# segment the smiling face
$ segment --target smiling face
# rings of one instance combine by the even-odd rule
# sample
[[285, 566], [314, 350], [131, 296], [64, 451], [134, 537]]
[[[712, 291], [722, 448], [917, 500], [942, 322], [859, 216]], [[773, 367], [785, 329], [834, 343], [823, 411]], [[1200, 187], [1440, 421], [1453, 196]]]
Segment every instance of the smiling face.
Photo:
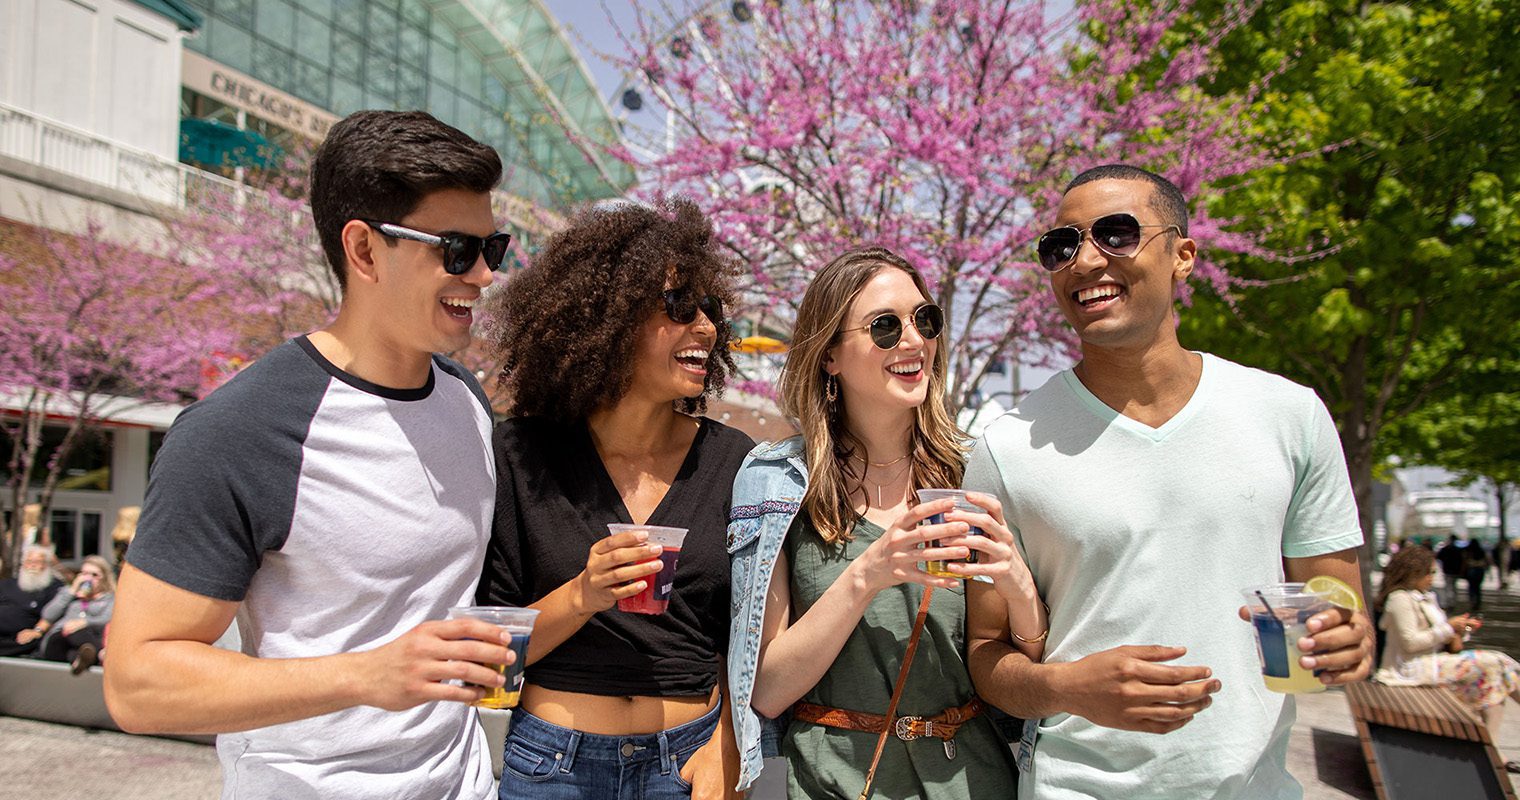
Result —
[[[371, 323], [394, 350], [412, 353], [446, 353], [468, 347], [474, 307], [484, 289], [492, 283], [492, 274], [480, 256], [467, 274], [451, 275], [444, 270], [444, 253], [441, 247], [404, 239], [390, 239], [370, 230], [375, 280], [357, 281], [351, 272], [350, 290], [370, 292], [375, 300]], [[414, 211], [394, 223], [426, 233], [463, 233], [486, 237], [496, 231], [488, 195], [461, 189], [446, 189], [427, 194]]]
[[[899, 268], [885, 266], [877, 270], [852, 301], [843, 321], [842, 330], [824, 362], [824, 370], [837, 378], [845, 408], [858, 410], [878, 404], [897, 409], [913, 409], [923, 404], [928, 395], [929, 377], [937, 350], [937, 341], [924, 339], [914, 326], [912, 319], [916, 308], [930, 301], [920, 291], [910, 275]], [[883, 350], [875, 344], [867, 329], [874, 319], [884, 314], [896, 315], [903, 328], [902, 337], [892, 349]]]
[[717, 329], [713, 322], [699, 309], [691, 323], [681, 324], [670, 319], [663, 305], [658, 305], [640, 327], [634, 353], [634, 365], [629, 393], [660, 403], [701, 396], [706, 385], [709, 356], [716, 343]]
[[1102, 252], [1085, 236], [1072, 264], [1049, 275], [1058, 305], [1082, 341], [1084, 350], [1093, 348], [1141, 350], [1175, 340], [1173, 305], [1175, 286], [1191, 272], [1196, 248], [1192, 240], [1167, 232], [1166, 223], [1151, 202], [1152, 187], [1144, 181], [1109, 179], [1086, 183], [1072, 189], [1062, 198], [1054, 225], [1086, 228], [1103, 216], [1119, 213], [1133, 214], [1144, 227], [1138, 251], [1127, 257], [1115, 257]]

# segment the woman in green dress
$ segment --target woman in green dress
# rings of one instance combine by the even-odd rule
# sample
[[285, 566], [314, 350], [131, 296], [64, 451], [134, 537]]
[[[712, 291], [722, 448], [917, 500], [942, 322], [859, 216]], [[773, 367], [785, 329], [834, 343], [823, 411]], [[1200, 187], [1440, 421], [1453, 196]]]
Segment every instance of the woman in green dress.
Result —
[[[1016, 771], [1008, 748], [976, 698], [966, 665], [966, 578], [974, 578], [970, 602], [998, 604], [1005, 610], [1025, 652], [1038, 661], [1046, 628], [1045, 612], [995, 499], [978, 493], [967, 498], [986, 513], [953, 510], [950, 500], [916, 504], [915, 489], [959, 487], [964, 463], [963, 438], [945, 406], [946, 351], [939, 339], [944, 320], [917, 271], [888, 249], [864, 248], [845, 253], [820, 270], [802, 300], [782, 381], [783, 411], [798, 422], [802, 436], [752, 450], [736, 479], [728, 545], [733, 559], [734, 622], [729, 651], [729, 678], [742, 764], [739, 788], [747, 788], [759, 772], [763, 722], [792, 712], [780, 745], [789, 765], [789, 798], [858, 797], [874, 762], [873, 794], [885, 798], [1015, 797]], [[925, 621], [894, 715], [886, 716], [922, 599], [931, 590]], [[977, 562], [948, 565], [955, 577], [936, 577], [921, 570], [924, 561], [965, 559], [974, 550]], [[889, 731], [878, 762], [876, 753], [882, 729]], [[986, 535], [967, 536], [972, 525]], [[919, 526], [937, 514], [943, 521]]]

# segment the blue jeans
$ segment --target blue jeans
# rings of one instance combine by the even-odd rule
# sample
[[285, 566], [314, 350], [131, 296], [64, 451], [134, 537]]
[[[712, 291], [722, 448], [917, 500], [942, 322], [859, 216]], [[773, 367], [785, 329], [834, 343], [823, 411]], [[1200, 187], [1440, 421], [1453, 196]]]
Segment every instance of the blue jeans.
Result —
[[623, 736], [595, 735], [557, 726], [518, 709], [513, 710], [510, 729], [506, 739], [499, 795], [500, 800], [527, 798], [554, 800], [682, 800], [690, 797], [691, 786], [678, 775], [692, 754], [712, 738], [722, 707], [722, 702], [693, 722], [655, 733]]

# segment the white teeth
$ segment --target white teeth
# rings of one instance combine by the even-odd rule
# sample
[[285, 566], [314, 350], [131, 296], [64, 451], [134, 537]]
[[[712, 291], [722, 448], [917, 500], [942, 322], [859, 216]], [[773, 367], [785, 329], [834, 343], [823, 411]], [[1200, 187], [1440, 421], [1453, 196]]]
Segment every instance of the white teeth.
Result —
[[923, 365], [923, 361], [913, 361], [911, 362], [900, 362], [889, 366], [888, 369], [895, 374], [911, 374], [920, 371]]
[[1122, 290], [1117, 284], [1104, 284], [1102, 285], [1080, 290], [1077, 294], [1077, 300], [1084, 303], [1091, 300], [1103, 298], [1116, 297], [1121, 294]]
[[462, 308], [471, 308], [475, 304], [475, 300], [458, 297], [446, 297], [441, 299], [444, 304]]
[[674, 355], [678, 358], [697, 358], [705, 361], [709, 354], [707, 350], [697, 349], [687, 349], [678, 352]]

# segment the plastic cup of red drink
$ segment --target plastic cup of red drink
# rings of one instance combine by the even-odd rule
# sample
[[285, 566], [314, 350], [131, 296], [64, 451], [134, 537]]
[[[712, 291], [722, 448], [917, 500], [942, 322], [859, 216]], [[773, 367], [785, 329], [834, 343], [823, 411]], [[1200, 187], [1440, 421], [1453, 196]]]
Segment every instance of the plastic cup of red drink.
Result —
[[627, 524], [608, 524], [610, 535], [626, 532], [646, 532], [648, 536], [647, 544], [657, 545], [662, 548], [658, 555], [640, 563], [661, 562], [661, 569], [658, 573], [645, 577], [646, 587], [636, 595], [618, 600], [617, 609], [626, 612], [648, 614], [663, 614], [667, 610], [674, 585], [678, 560], [687, 529], [683, 528]]

